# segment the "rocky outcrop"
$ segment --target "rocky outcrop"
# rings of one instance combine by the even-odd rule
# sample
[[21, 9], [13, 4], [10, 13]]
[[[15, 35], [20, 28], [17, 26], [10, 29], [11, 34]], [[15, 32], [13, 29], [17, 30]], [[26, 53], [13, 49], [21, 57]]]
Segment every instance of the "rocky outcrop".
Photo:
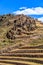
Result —
[[15, 18], [8, 21], [13, 24], [13, 27], [8, 31], [6, 35], [7, 37], [7, 38], [11, 39], [15, 39], [15, 36], [25, 34], [23, 32], [27, 33], [26, 32], [34, 31], [36, 28], [36, 22], [33, 18], [25, 16], [26, 15], [17, 15], [13, 17]]

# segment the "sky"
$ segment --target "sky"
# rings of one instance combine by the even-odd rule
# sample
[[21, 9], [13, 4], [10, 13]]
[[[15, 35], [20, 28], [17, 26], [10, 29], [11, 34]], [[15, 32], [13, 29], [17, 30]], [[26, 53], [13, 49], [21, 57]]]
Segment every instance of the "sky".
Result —
[[10, 14], [16, 14], [14, 15], [21, 14], [28, 15], [34, 18], [38, 18], [37, 19], [42, 21], [43, 23], [43, 0], [0, 0], [0, 15], [12, 13]]

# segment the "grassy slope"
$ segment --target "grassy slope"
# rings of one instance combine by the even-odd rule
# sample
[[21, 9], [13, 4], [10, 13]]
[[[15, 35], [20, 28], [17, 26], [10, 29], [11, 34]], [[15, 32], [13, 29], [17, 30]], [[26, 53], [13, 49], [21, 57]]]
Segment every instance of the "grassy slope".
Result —
[[[27, 38], [25, 39], [8, 40], [5, 35], [6, 35], [6, 33], [12, 26], [7, 27], [6, 25], [5, 27], [0, 27], [0, 48], [5, 47], [5, 46], [13, 45], [15, 42], [16, 44], [25, 44], [25, 45], [29, 45], [30, 46], [40, 45], [40, 44], [43, 45], [43, 25], [42, 24], [40, 24], [40, 22], [39, 23], [37, 23], [37, 29], [34, 31], [29, 32], [32, 33], [33, 32], [34, 34], [32, 34], [34, 36], [34, 35], [37, 35], [35, 37], [32, 37], [29, 39]], [[39, 36], [40, 36], [40, 37]], [[38, 37], [39, 37], [39, 38]], [[27, 41], [26, 41], [27, 40]], [[26, 44], [27, 43], [27, 44]]]

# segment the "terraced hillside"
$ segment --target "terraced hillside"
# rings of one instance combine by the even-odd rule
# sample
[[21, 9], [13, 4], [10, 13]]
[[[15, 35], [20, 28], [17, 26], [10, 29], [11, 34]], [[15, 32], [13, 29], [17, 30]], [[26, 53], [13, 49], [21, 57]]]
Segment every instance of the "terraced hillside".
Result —
[[28, 17], [24, 15], [16, 15], [16, 16], [9, 14], [10, 15], [6, 15], [0, 16], [0, 22], [1, 20], [0, 24], [1, 22], [0, 27], [0, 65], [43, 65], [43, 23], [42, 23], [39, 21], [30, 17]]
[[0, 54], [0, 61], [1, 65], [3, 64], [8, 65], [43, 65], [43, 48], [40, 47], [42, 46], [38, 46], [34, 47], [36, 48], [32, 47], [25, 46], [17, 49], [14, 49], [6, 53], [7, 52], [3, 52], [3, 54]]

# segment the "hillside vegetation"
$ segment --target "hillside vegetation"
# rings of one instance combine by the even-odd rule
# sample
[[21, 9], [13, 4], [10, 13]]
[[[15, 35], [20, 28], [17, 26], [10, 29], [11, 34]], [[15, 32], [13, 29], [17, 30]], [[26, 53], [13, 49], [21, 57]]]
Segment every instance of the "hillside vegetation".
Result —
[[37, 20], [37, 19], [32, 18], [28, 16], [22, 15], [24, 14], [19, 15], [7, 14], [8, 15], [4, 15], [0, 16], [0, 65], [43, 65], [43, 23], [42, 22]]
[[7, 14], [7, 15], [0, 16], [0, 48], [3, 47], [15, 44], [17, 43], [18, 45], [18, 43], [22, 44], [33, 45], [43, 44], [43, 23], [42, 23], [36, 19], [23, 15], [24, 14], [19, 15], [15, 15], [15, 16], [11, 14]]

